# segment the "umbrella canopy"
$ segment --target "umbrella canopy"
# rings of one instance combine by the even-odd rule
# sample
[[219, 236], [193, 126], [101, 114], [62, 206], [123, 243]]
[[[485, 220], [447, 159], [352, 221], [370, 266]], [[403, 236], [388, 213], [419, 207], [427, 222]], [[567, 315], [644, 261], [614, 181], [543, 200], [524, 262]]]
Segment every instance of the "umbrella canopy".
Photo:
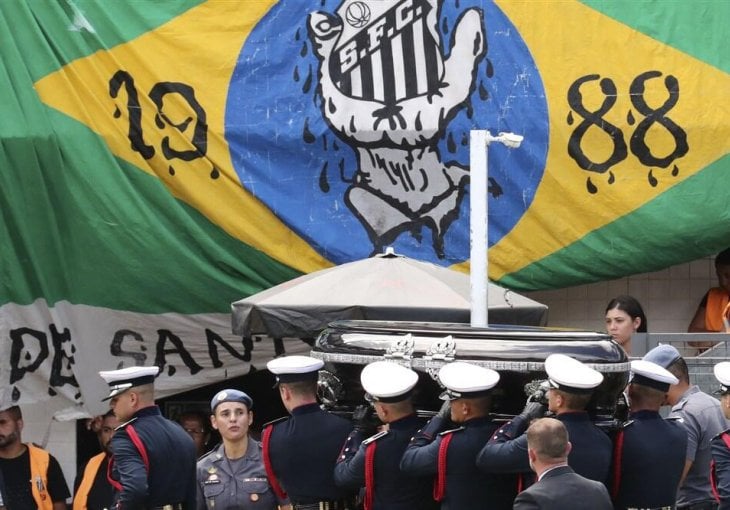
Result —
[[[307, 338], [315, 336], [333, 320], [356, 319], [445, 322], [470, 323], [470, 280], [469, 275], [436, 265], [398, 255], [389, 250], [383, 254], [307, 274], [248, 297], [232, 304], [233, 333], [244, 336], [265, 335], [276, 338], [291, 337]], [[488, 290], [489, 323], [531, 325], [546, 325], [548, 307], [490, 282]]]

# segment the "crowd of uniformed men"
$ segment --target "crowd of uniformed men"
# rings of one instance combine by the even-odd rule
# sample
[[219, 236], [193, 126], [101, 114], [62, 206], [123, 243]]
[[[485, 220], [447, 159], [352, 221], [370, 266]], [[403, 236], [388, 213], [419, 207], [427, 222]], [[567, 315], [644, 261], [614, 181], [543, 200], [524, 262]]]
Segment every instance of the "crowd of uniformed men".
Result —
[[[631, 379], [624, 393], [629, 403], [628, 420], [610, 434], [593, 423], [586, 409], [604, 375], [567, 355], [553, 354], [544, 361], [548, 380], [527, 399], [523, 412], [504, 425], [491, 419], [491, 393], [501, 376], [494, 370], [457, 360], [442, 366], [438, 374], [444, 405], [429, 421], [418, 417], [411, 399], [419, 377], [413, 370], [391, 361], [376, 361], [362, 368], [361, 382], [369, 403], [355, 409], [352, 421], [325, 411], [317, 401], [317, 377], [323, 361], [302, 355], [272, 359], [267, 368], [275, 375], [280, 397], [290, 416], [265, 425], [260, 442], [248, 436], [254, 401], [244, 392], [233, 389], [220, 391], [211, 401], [211, 424], [221, 433], [221, 445], [199, 458], [192, 439], [181, 426], [163, 417], [154, 402], [153, 382], [158, 367], [135, 367], [99, 373], [110, 386], [111, 413], [105, 416], [99, 436], [104, 451], [89, 461], [74, 492], [73, 510], [207, 510], [260, 509], [331, 510], [362, 508], [366, 510], [443, 508], [448, 510], [493, 509], [730, 509], [730, 437], [726, 415], [730, 416], [730, 361], [715, 365], [720, 401], [690, 385], [687, 365], [676, 349], [662, 344], [631, 364]], [[22, 415], [18, 407], [0, 411], [0, 505], [12, 510], [62, 510], [69, 495], [57, 461], [43, 449], [21, 442]], [[672, 405], [668, 418], [659, 415], [661, 406]]]

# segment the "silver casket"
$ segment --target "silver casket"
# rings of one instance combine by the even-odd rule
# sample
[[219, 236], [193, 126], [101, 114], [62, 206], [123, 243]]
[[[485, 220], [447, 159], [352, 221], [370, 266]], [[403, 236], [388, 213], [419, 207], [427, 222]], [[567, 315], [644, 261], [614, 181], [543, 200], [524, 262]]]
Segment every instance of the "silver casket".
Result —
[[437, 373], [441, 366], [457, 359], [499, 371], [501, 378], [493, 393], [492, 411], [496, 419], [506, 420], [522, 411], [526, 398], [547, 378], [543, 361], [552, 353], [566, 354], [601, 372], [605, 378], [594, 394], [588, 409], [597, 424], [610, 428], [627, 413], [622, 394], [628, 382], [630, 365], [625, 351], [605, 333], [549, 328], [493, 325], [486, 328], [474, 328], [467, 324], [362, 320], [333, 322], [317, 337], [311, 356], [324, 360], [325, 366], [320, 375], [320, 396], [327, 407], [334, 412], [348, 414], [365, 400], [359, 376], [364, 365], [377, 360], [391, 360], [413, 369], [420, 375], [413, 399], [420, 414], [427, 416], [437, 411], [442, 403], [438, 397], [443, 390], [438, 381]]

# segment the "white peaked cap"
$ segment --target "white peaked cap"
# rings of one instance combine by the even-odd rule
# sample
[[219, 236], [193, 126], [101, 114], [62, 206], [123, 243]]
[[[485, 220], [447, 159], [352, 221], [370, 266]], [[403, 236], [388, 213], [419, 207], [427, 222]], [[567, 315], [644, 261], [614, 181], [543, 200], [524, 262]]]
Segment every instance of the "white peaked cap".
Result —
[[159, 367], [155, 366], [134, 366], [121, 369], [108, 371], [100, 371], [99, 374], [110, 387], [110, 394], [101, 401], [108, 400], [119, 394], [133, 387], [153, 383], [156, 376], [159, 372]]
[[440, 382], [446, 387], [446, 391], [441, 396], [442, 399], [447, 399], [452, 400], [460, 398], [472, 398], [485, 395], [499, 382], [500, 377], [499, 373], [493, 370], [465, 362], [455, 361], [442, 366], [438, 375]]
[[567, 392], [580, 393], [584, 393], [589, 392], [601, 384], [604, 378], [600, 372], [569, 356], [562, 354], [552, 354], [545, 359], [545, 369], [549, 380], [550, 386]]
[[365, 366], [361, 373], [360, 378], [363, 388], [371, 398], [372, 400], [386, 403], [402, 401], [409, 397], [418, 380], [418, 374], [414, 371], [410, 369], [393, 362], [385, 361], [376, 361]]

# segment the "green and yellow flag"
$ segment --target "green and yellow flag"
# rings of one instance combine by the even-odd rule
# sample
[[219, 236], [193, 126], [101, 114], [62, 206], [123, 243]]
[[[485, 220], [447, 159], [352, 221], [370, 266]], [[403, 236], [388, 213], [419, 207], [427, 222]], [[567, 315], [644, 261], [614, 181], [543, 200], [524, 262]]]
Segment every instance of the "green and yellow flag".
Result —
[[[728, 244], [730, 205], [722, 191], [730, 144], [730, 64], [723, 40], [730, 20], [730, 4], [721, 0], [680, 1], [338, 0], [235, 0], [132, 1], [63, 0], [0, 2], [0, 206], [2, 213], [0, 312], [0, 405], [60, 398], [92, 412], [103, 392], [96, 370], [136, 364], [158, 364], [164, 369], [157, 385], [167, 394], [242, 373], [281, 351], [304, 352], [309, 346], [296, 340], [277, 346], [231, 336], [229, 303], [299, 275], [381, 252], [387, 245], [410, 257], [464, 269], [469, 265], [469, 194], [488, 195], [490, 278], [513, 289], [532, 290], [574, 285], [658, 269], [715, 252]], [[470, 190], [469, 132], [478, 129], [524, 135], [520, 148], [490, 145], [488, 190]]]

